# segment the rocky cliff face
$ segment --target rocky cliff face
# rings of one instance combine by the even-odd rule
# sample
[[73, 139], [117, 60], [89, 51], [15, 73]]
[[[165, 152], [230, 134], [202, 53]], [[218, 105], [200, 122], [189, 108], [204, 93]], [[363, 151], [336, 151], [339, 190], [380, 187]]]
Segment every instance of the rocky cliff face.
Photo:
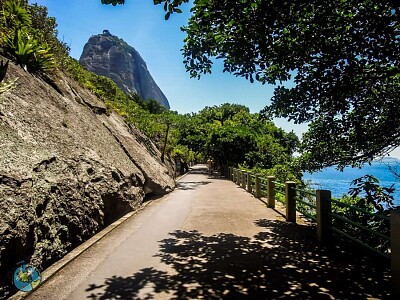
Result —
[[83, 52], [80, 58], [79, 62], [89, 70], [97, 74], [109, 77], [124, 91], [128, 93], [133, 92], [139, 94], [142, 99], [152, 99], [156, 100], [165, 107], [170, 108], [169, 104], [167, 99], [155, 82], [148, 70], [145, 62], [136, 50], [121, 39], [105, 30], [102, 34], [92, 36], [84, 47]]
[[16, 88], [0, 96], [0, 299], [5, 297], [12, 283], [12, 273], [17, 263], [23, 260], [37, 266], [41, 269], [60, 258], [75, 246], [90, 237], [125, 213], [139, 208], [146, 194], [165, 194], [175, 187], [171, 167], [162, 163], [159, 152], [151, 141], [134, 128], [128, 126], [119, 115], [113, 113], [107, 115], [104, 103], [72, 80], [59, 73], [56, 80], [58, 92], [44, 82], [10, 63], [8, 78], [20, 77]]

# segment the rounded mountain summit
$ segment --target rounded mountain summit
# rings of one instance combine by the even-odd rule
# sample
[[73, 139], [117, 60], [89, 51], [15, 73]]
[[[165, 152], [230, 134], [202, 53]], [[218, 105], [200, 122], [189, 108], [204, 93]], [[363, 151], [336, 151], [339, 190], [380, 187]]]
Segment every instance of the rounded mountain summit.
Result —
[[81, 56], [79, 62], [90, 71], [110, 78], [126, 93], [137, 93], [143, 99], [153, 99], [157, 101], [165, 107], [170, 108], [168, 100], [154, 80], [148, 70], [145, 62], [138, 52], [134, 48], [118, 37], [111, 34], [108, 30], [104, 30], [102, 34], [91, 36], [85, 45]]

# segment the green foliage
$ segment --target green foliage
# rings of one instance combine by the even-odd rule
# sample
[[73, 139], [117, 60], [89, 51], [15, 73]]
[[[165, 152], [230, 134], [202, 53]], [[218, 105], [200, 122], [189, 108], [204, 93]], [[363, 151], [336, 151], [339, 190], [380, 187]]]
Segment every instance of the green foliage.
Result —
[[57, 23], [55, 17], [49, 17], [47, 7], [38, 5], [37, 4], [33, 4], [28, 6], [28, 11], [30, 15], [32, 23], [31, 35], [38, 39], [42, 43], [47, 44], [49, 48], [51, 53], [54, 54], [56, 65], [60, 68], [64, 68], [68, 57], [70, 49], [68, 45], [64, 42], [58, 40], [57, 35], [58, 37]]
[[[355, 206], [360, 202], [361, 198], [356, 196], [351, 196], [348, 194], [344, 194], [338, 199], [334, 199], [341, 202]], [[341, 206], [335, 203], [332, 203], [332, 211], [341, 215], [346, 216], [346, 215], [349, 216], [349, 211], [351, 210], [347, 207]], [[338, 224], [335, 220], [334, 223], [335, 221], [337, 225]]]
[[124, 106], [127, 106], [126, 110], [129, 110], [129, 102], [132, 102], [133, 108], [138, 108], [138, 103], [131, 101], [131, 97], [125, 94], [110, 78], [103, 76], [97, 75], [94, 73], [90, 72], [80, 65], [78, 61], [70, 57], [67, 60], [66, 68], [65, 71], [74, 79], [78, 82], [84, 87], [90, 90], [97, 96], [105, 102], [111, 104], [120, 114], [124, 116]]
[[13, 1], [9, 0], [4, 3], [3, 8], [3, 21], [8, 28], [20, 28], [24, 27], [31, 26], [31, 19], [27, 10], [25, 1]]
[[[160, 4], [164, 4], [164, 9], [166, 12], [165, 16], [165, 20], [168, 20], [171, 14], [176, 13], [182, 13], [182, 12], [178, 7], [183, 3], [187, 3], [190, 1], [188, 0], [153, 0], [153, 1], [155, 5]], [[200, 1], [195, 1], [198, 2]]]
[[179, 144], [175, 146], [171, 153], [172, 158], [173, 157], [177, 155], [179, 155], [183, 161], [188, 162], [194, 162], [196, 158], [196, 156], [194, 152], [187, 147], [189, 146], [183, 145], [179, 145]]
[[389, 188], [379, 186], [379, 180], [371, 175], [366, 175], [356, 179], [351, 182], [354, 187], [350, 189], [349, 193], [353, 198], [362, 197], [356, 204], [362, 207], [370, 207], [379, 212], [382, 212], [388, 208], [392, 208], [394, 204], [394, 200], [393, 196], [394, 190], [393, 185]]
[[101, 0], [101, 3], [104, 4], [108, 5], [109, 4], [113, 4], [111, 5], [116, 6], [118, 4], [124, 4], [125, 2], [125, 0]]
[[[288, 118], [298, 123], [311, 122], [310, 129], [304, 137], [302, 148], [303, 156], [301, 162], [304, 169], [315, 170], [331, 165], [345, 166], [366, 162], [379, 155], [384, 154], [400, 145], [399, 93], [400, 79], [400, 46], [399, 24], [400, 2], [389, 0], [378, 1], [364, 0], [305, 1], [250, 0], [232, 1], [195, 0], [191, 9], [192, 15], [183, 30], [187, 35], [183, 49], [184, 63], [191, 76], [199, 78], [203, 74], [211, 73], [214, 58], [223, 60], [224, 70], [254, 82], [281, 84], [276, 89], [271, 105], [265, 110], [265, 114]], [[181, 12], [179, 6], [189, 0], [154, 0], [154, 4], [162, 4], [166, 12], [165, 20], [172, 14]], [[289, 88], [281, 83], [289, 81], [295, 85]]]
[[[16, 87], [18, 78], [16, 78], [11, 80], [0, 82], [0, 95]], [[0, 99], [1, 101], [1, 97]]]
[[254, 137], [251, 131], [246, 127], [234, 124], [230, 124], [218, 127], [216, 126], [211, 128], [206, 145], [208, 154], [211, 156], [222, 165], [226, 165], [228, 163], [236, 163], [245, 161], [246, 152], [255, 148], [256, 144]]
[[[399, 24], [400, 2], [389, 0], [378, 1], [364, 0], [304, 1], [251, 0], [231, 1], [195, 0], [191, 9], [192, 15], [183, 30], [187, 35], [183, 49], [184, 63], [191, 76], [199, 78], [203, 74], [210, 73], [215, 58], [223, 61], [225, 71], [249, 80], [264, 83], [280, 84], [276, 89], [270, 106], [265, 110], [265, 114], [288, 118], [296, 123], [311, 122], [310, 129], [304, 136], [301, 150], [303, 154], [300, 162], [303, 169], [315, 170], [332, 165], [344, 166], [350, 164], [355, 165], [369, 161], [376, 156], [386, 153], [400, 145], [399, 93], [400, 81], [400, 46]], [[154, 0], [154, 4], [163, 4], [166, 20], [174, 13], [180, 13], [179, 5], [189, 0]], [[290, 81], [292, 88], [281, 83]]]
[[[177, 8], [183, 3], [187, 3], [190, 1], [188, 0], [153, 0], [153, 1], [155, 5], [160, 4], [164, 4], [164, 9], [166, 12], [165, 16], [165, 20], [168, 20], [173, 13], [182, 13], [181, 9]], [[111, 4], [114, 6], [125, 3], [125, 0], [101, 0], [101, 3], [107, 5]], [[199, 1], [194, 1], [197, 2]]]
[[[380, 187], [378, 179], [370, 175], [367, 175], [357, 179], [352, 182], [353, 187], [349, 190], [349, 195], [343, 195], [339, 201], [367, 211], [372, 214], [377, 213], [388, 216], [390, 207], [393, 207], [393, 197], [392, 195], [394, 191], [393, 187], [389, 188]], [[333, 212], [372, 230], [390, 237], [390, 222], [354, 209], [333, 203], [332, 208]], [[389, 245], [389, 241], [376, 236], [353, 225], [338, 219], [333, 219], [333, 225], [337, 228], [357, 238], [367, 244], [385, 253], [388, 253]]]
[[[3, 60], [0, 63], [0, 95], [12, 89], [16, 86], [16, 81], [17, 83], [18, 78], [6, 81], [3, 81], [7, 72], [9, 62], [8, 60], [5, 64]], [[1, 101], [1, 97], [0, 99]]]
[[266, 173], [271, 176], [271, 175], [276, 177], [279, 182], [291, 181], [295, 181], [298, 185], [302, 185], [301, 181], [299, 180], [302, 176], [298, 169], [292, 164], [277, 164], [272, 167], [272, 168], [267, 170]]
[[49, 47], [45, 44], [40, 44], [37, 39], [32, 37], [22, 29], [15, 30], [14, 36], [10, 36], [5, 38], [4, 45], [2, 50], [4, 55], [12, 60], [26, 70], [30, 72], [47, 72], [53, 70], [55, 66], [55, 62], [53, 54], [50, 53]]
[[115, 111], [125, 118], [126, 122], [133, 125], [139, 129], [155, 143], [162, 153], [161, 159], [163, 160], [165, 155], [170, 153], [177, 144], [177, 137], [179, 133], [175, 127], [179, 119], [177, 113], [167, 110], [154, 100], [143, 100], [136, 94], [126, 94], [109, 78], [104, 76], [100, 76], [88, 71], [83, 67], [74, 58], [67, 58], [66, 71], [71, 77], [77, 81], [84, 87], [90, 90], [106, 103], [107, 107]]
[[186, 115], [182, 117], [182, 126], [179, 127], [180, 133], [180, 137], [178, 143], [185, 145], [196, 153], [202, 153], [207, 157], [211, 156], [221, 170], [228, 165], [232, 165], [236, 166], [240, 164], [245, 167], [250, 169], [255, 168], [261, 170], [268, 170], [286, 177], [283, 181], [289, 178], [300, 178], [300, 173], [295, 173], [292, 166], [293, 160], [293, 154], [299, 142], [297, 137], [292, 133], [286, 133], [282, 129], [278, 128], [270, 121], [257, 114], [251, 114], [248, 108], [242, 105], [225, 103], [219, 106], [207, 107], [196, 114]]
[[161, 113], [166, 112], [167, 109], [157, 101], [153, 99], [147, 99], [149, 100], [144, 100], [141, 104], [142, 107], [147, 110], [152, 114], [163, 114]]
[[[56, 64], [53, 53], [47, 43], [46, 39], [40, 39], [43, 35], [39, 28], [34, 28], [38, 23], [33, 24], [31, 16], [28, 11], [26, 2], [22, 1], [7, 1], [1, 3], [2, 15], [0, 29], [4, 29], [4, 33], [1, 37], [0, 44], [0, 52], [6, 57], [12, 60], [26, 70], [30, 72], [43, 73], [48, 72], [54, 69]], [[54, 21], [53, 26], [56, 26]], [[57, 38], [53, 36], [54, 40]]]

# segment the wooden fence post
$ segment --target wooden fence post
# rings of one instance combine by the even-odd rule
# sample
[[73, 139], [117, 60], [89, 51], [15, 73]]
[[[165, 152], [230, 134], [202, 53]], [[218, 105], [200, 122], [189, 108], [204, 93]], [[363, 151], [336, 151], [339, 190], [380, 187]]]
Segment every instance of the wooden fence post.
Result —
[[231, 180], [231, 167], [228, 167], [228, 179]]
[[291, 181], [286, 181], [285, 184], [285, 188], [286, 208], [286, 221], [292, 222], [296, 223], [296, 198], [295, 200], [296, 195], [296, 191], [294, 190], [296, 186], [295, 182]]
[[241, 173], [240, 169], [237, 169], [237, 173], [236, 184], [239, 185], [240, 185], [241, 181]]
[[268, 195], [267, 203], [267, 207], [271, 208], [275, 208], [275, 186], [274, 182], [276, 178], [277, 177], [272, 176], [268, 176], [267, 179], [267, 197]]
[[247, 172], [247, 191], [250, 193], [252, 193], [252, 174], [249, 170], [249, 172]]
[[244, 170], [241, 171], [242, 178], [241, 187], [244, 189], [246, 189], [246, 176], [247, 172]]
[[319, 242], [323, 244], [329, 242], [331, 238], [332, 233], [330, 228], [332, 224], [331, 209], [331, 191], [327, 190], [316, 190], [316, 202], [317, 224], [317, 237]]
[[391, 274], [392, 286], [391, 293], [392, 299], [400, 299], [400, 208], [391, 209], [390, 213], [391, 221], [390, 219], [391, 225], [391, 235], [390, 233], [391, 241]]
[[260, 174], [255, 174], [255, 187], [256, 191], [255, 196], [257, 198], [261, 198], [261, 185]]

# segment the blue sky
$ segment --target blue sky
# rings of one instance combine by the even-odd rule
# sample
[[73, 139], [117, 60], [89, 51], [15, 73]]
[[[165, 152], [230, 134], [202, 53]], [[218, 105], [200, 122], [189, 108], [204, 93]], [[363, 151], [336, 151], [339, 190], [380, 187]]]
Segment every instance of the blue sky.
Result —
[[[162, 6], [154, 6], [152, 0], [127, 0], [126, 4], [114, 7], [110, 5], [101, 5], [101, 0], [30, 0], [29, 3], [36, 3], [48, 7], [49, 15], [57, 18], [59, 37], [71, 46], [71, 56], [79, 60], [83, 47], [91, 35], [102, 33], [103, 29], [108, 29], [110, 33], [116, 35], [124, 40], [138, 51], [146, 62], [149, 70], [156, 82], [167, 97], [172, 109], [181, 113], [196, 112], [207, 106], [212, 106], [227, 102], [243, 104], [249, 107], [252, 112], [258, 112], [268, 103], [273, 94], [274, 86], [251, 83], [243, 78], [237, 78], [231, 74], [222, 72], [222, 67], [220, 63], [214, 64], [213, 74], [204, 76], [199, 80], [190, 78], [183, 65], [183, 58], [180, 50], [183, 45], [184, 33], [180, 31], [180, 27], [186, 24], [190, 14], [190, 4], [182, 5], [183, 14], [173, 14], [168, 21], [164, 20], [164, 11]], [[283, 119], [276, 119], [275, 123], [287, 131], [293, 130], [300, 138], [307, 128], [307, 124], [296, 125]], [[400, 148], [394, 151], [392, 155], [400, 158]]]
[[[164, 11], [162, 6], [154, 6], [152, 0], [127, 0], [125, 5], [118, 6], [102, 5], [100, 0], [30, 0], [30, 3], [36, 3], [48, 7], [50, 16], [56, 17], [58, 25], [59, 37], [71, 46], [71, 56], [79, 60], [83, 47], [91, 35], [99, 34], [105, 29], [123, 39], [137, 50], [146, 62], [149, 70], [155, 80], [169, 100], [172, 109], [182, 113], [199, 111], [206, 106], [217, 105], [226, 102], [243, 104], [249, 107], [252, 112], [258, 112], [268, 103], [273, 94], [273, 86], [256, 83], [251, 83], [242, 78], [237, 78], [230, 74], [222, 72], [222, 65], [218, 63], [214, 66], [212, 74], [204, 76], [199, 80], [190, 78], [183, 65], [183, 58], [180, 50], [183, 46], [183, 40], [185, 35], [179, 28], [186, 24], [190, 14], [190, 4], [182, 6], [183, 14], [173, 14], [168, 21], [164, 20]], [[296, 126], [283, 120], [277, 120], [278, 125], [288, 131], [293, 130], [299, 135], [307, 129], [305, 125]]]

